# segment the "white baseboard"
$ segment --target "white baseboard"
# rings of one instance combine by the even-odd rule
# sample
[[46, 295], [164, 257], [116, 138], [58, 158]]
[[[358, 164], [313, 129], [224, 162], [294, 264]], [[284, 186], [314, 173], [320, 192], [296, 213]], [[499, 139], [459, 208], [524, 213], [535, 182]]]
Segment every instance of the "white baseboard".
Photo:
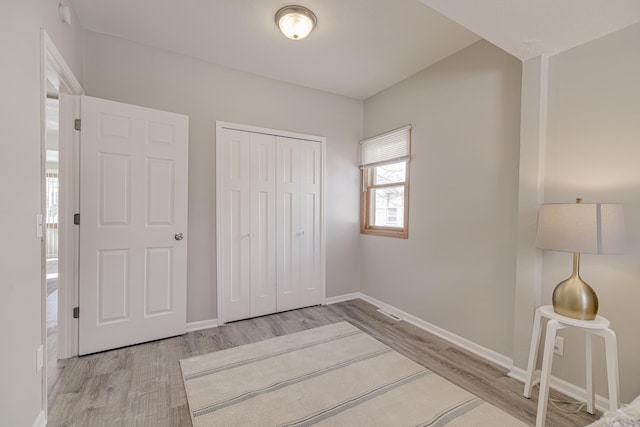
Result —
[[[526, 375], [526, 370], [513, 366], [513, 360], [506, 356], [438, 327], [374, 298], [370, 297], [365, 294], [361, 294], [360, 298], [383, 309], [387, 312], [397, 317], [469, 351], [483, 358], [499, 365], [509, 370], [508, 376], [517, 380], [523, 383], [523, 388]], [[552, 376], [550, 380], [550, 387], [578, 401], [585, 402], [586, 390], [573, 384], [559, 378]], [[605, 411], [609, 410], [609, 404], [608, 399], [600, 395], [596, 395], [594, 404], [598, 410]], [[539, 372], [535, 372], [534, 378], [539, 378]]]
[[[509, 370], [508, 376], [517, 380], [524, 384], [526, 373], [524, 369], [513, 366], [513, 360], [508, 357], [425, 321], [393, 306], [362, 293], [358, 292], [327, 298], [325, 304], [331, 304], [360, 298], [384, 310], [383, 314], [398, 318], [414, 325], [470, 352]], [[550, 380], [550, 387], [578, 401], [585, 402], [586, 390], [559, 378], [552, 376]], [[595, 395], [595, 407], [603, 412], [609, 409], [609, 400], [601, 395]], [[534, 385], [539, 379], [539, 370], [534, 375]]]
[[325, 298], [325, 304], [328, 305], [346, 301], [362, 298], [362, 294], [358, 292], [355, 293], [345, 294], [337, 296]]
[[513, 367], [513, 363], [512, 359], [495, 351], [482, 346], [474, 342], [434, 325], [395, 307], [378, 300], [365, 294], [360, 293], [360, 298], [370, 303], [383, 309], [394, 316], [399, 318], [458, 346], [470, 352], [509, 370]]
[[[552, 375], [549, 384], [551, 388], [568, 396], [577, 401], [584, 402], [586, 401], [586, 389], [580, 387]], [[518, 367], [513, 366], [508, 374], [508, 376], [524, 383], [526, 378], [526, 370]], [[609, 410], [609, 403], [608, 399], [600, 395], [596, 394], [594, 402], [596, 409], [605, 412]], [[540, 370], [536, 370], [534, 374], [534, 385], [539, 383]]]
[[40, 412], [36, 418], [32, 426], [35, 427], [45, 427], [47, 424], [47, 422], [44, 411], [40, 411]]
[[331, 304], [360, 298], [384, 310], [386, 313], [391, 315], [429, 332], [481, 357], [509, 370], [513, 367], [512, 359], [508, 357], [448, 331], [434, 325], [393, 306], [362, 293], [358, 292], [327, 298], [325, 304]]
[[[524, 383], [526, 378], [526, 370], [523, 369], [515, 366], [513, 366], [508, 373], [508, 376], [517, 380]], [[536, 370], [534, 373], [533, 383], [534, 385], [538, 383], [539, 381], [540, 374], [540, 370]]]
[[209, 319], [209, 320], [190, 322], [187, 323], [186, 328], [186, 332], [192, 332], [205, 329], [214, 328], [219, 326], [217, 319]]

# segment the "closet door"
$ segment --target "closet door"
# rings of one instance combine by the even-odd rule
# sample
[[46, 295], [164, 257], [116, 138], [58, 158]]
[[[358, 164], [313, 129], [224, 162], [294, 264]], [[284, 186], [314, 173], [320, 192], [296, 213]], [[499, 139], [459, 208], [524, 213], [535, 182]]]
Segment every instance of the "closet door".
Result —
[[227, 129], [223, 129], [222, 138], [217, 142], [222, 144], [219, 154], [222, 158], [219, 164], [223, 166], [218, 172], [218, 177], [221, 181], [218, 212], [221, 216], [221, 222], [218, 251], [220, 255], [221, 283], [221, 295], [223, 311], [223, 321], [226, 322], [251, 317], [251, 273], [250, 216], [251, 194], [250, 133]]
[[220, 245], [221, 277], [222, 318], [225, 322], [272, 313], [276, 311], [276, 172], [275, 136], [228, 129], [223, 129], [221, 141], [221, 169], [222, 173], [221, 202], [218, 211], [221, 215]]
[[251, 313], [252, 317], [276, 312], [276, 166], [276, 147], [275, 136], [253, 133], [250, 138], [251, 178], [250, 236], [251, 252]]
[[277, 310], [281, 311], [318, 304], [322, 303], [321, 206], [321, 172], [322, 168], [321, 145], [315, 142], [290, 138], [277, 137], [277, 175], [278, 207], [277, 212], [278, 222], [277, 226], [278, 238], [277, 261], [278, 265], [277, 278]]
[[299, 156], [300, 232], [299, 242], [300, 252], [300, 286], [300, 307], [322, 304], [321, 239], [321, 172], [322, 168], [321, 143], [300, 140], [298, 144]]
[[322, 196], [324, 138], [311, 136], [307, 139], [299, 139], [295, 133], [280, 137], [278, 131], [217, 121], [216, 130], [216, 180], [218, 315], [218, 324], [322, 303], [324, 295], [324, 250]]
[[277, 189], [277, 311], [283, 311], [300, 307], [300, 240], [303, 232], [300, 227], [300, 158], [299, 141], [291, 138], [277, 137], [276, 149], [277, 155], [276, 165]]

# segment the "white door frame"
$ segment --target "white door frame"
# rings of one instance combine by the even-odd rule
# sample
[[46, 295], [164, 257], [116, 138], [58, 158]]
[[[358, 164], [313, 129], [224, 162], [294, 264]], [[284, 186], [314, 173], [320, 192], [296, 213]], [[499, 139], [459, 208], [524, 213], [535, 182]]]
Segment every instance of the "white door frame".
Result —
[[[58, 312], [58, 324], [57, 337], [59, 358], [66, 358], [77, 355], [77, 344], [78, 326], [77, 319], [73, 319], [72, 310], [77, 300], [77, 277], [78, 231], [73, 224], [73, 213], [77, 211], [78, 191], [77, 173], [78, 169], [77, 157], [79, 137], [75, 131], [59, 135], [60, 176], [66, 177], [64, 188], [60, 187], [59, 245]], [[58, 93], [73, 95], [81, 95], [84, 91], [63, 57], [45, 30], [41, 28], [41, 90], [40, 115], [41, 183], [45, 180], [46, 149], [45, 145], [47, 84], [48, 80], [58, 89]], [[41, 276], [42, 302], [42, 311], [41, 336], [43, 348], [42, 393], [43, 410], [46, 416], [48, 405], [47, 364], [46, 291], [46, 280], [44, 246], [44, 237], [41, 257], [42, 271]], [[71, 111], [67, 110], [65, 116], [61, 110], [60, 120], [72, 121], [79, 110], [79, 105], [72, 105]], [[45, 212], [45, 188], [41, 188], [41, 212]]]
[[223, 158], [221, 148], [222, 135], [223, 129], [228, 129], [286, 137], [316, 142], [321, 144], [322, 161], [321, 170], [321, 192], [322, 196], [321, 213], [321, 281], [322, 306], [326, 304], [326, 223], [325, 188], [326, 162], [326, 138], [319, 136], [260, 127], [242, 124], [220, 121], [216, 121], [216, 182], [215, 189], [216, 193], [215, 197], [216, 203], [215, 223], [216, 237], [216, 272], [217, 304], [217, 324], [222, 326], [225, 322], [222, 294], [222, 271], [220, 267], [222, 264], [221, 251], [222, 219], [218, 208], [222, 206], [222, 182], [217, 172], [223, 170]]
[[59, 360], [78, 355], [78, 319], [74, 319], [72, 315], [72, 308], [78, 306], [79, 268], [79, 227], [73, 223], [73, 214], [79, 212], [79, 133], [73, 127], [74, 119], [80, 117], [80, 108], [79, 97], [61, 92], [60, 97], [59, 121], [65, 126], [60, 126], [59, 137], [59, 165], [60, 179], [58, 267], [58, 309], [57, 350]]

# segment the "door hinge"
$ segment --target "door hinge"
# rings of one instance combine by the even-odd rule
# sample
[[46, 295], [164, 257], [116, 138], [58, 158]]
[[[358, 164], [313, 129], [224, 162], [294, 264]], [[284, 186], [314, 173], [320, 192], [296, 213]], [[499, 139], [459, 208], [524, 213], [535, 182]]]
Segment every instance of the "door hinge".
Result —
[[74, 319], [78, 319], [79, 317], [79, 307], [74, 307], [73, 310], [73, 317]]
[[81, 131], [81, 119], [75, 119], [74, 122], [74, 129], [77, 131]]
[[81, 214], [77, 213], [75, 215], [74, 213], [73, 219], [74, 225], [80, 225], [80, 215]]

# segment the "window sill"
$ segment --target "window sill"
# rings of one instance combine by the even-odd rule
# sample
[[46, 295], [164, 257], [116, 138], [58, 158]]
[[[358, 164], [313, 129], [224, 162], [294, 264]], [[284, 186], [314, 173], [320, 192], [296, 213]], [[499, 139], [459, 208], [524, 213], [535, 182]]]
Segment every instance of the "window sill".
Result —
[[376, 236], [391, 237], [397, 238], [408, 239], [408, 230], [399, 230], [384, 228], [361, 228], [361, 234], [376, 235]]

